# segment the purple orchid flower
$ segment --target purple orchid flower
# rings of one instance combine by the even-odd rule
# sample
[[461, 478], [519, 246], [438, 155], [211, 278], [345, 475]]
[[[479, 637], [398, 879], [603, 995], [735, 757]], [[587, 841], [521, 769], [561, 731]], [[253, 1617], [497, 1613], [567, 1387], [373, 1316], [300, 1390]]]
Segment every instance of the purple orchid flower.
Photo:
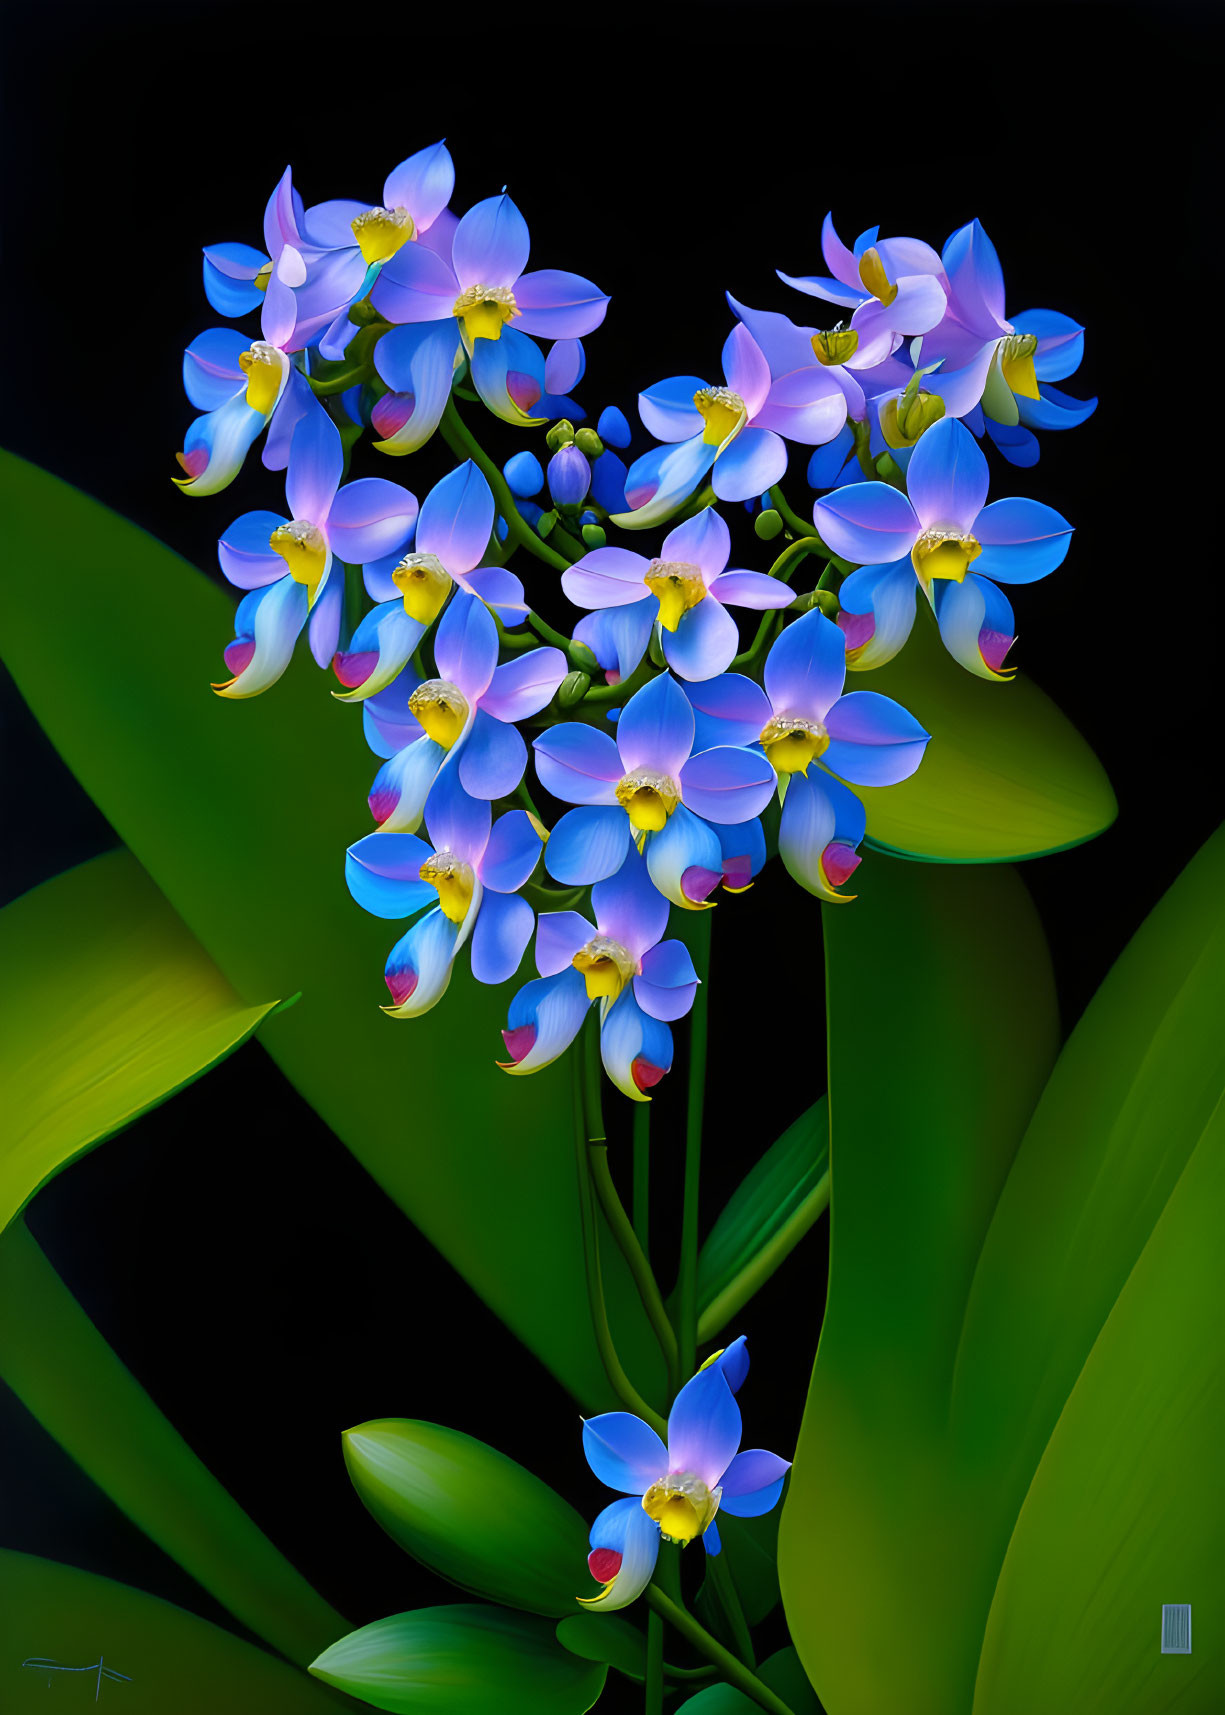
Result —
[[433, 645], [438, 677], [424, 681], [412, 671], [403, 671], [389, 688], [363, 704], [367, 739], [376, 753], [388, 759], [375, 778], [368, 803], [381, 831], [417, 830], [431, 786], [449, 756], [456, 760], [460, 783], [469, 795], [487, 801], [513, 793], [523, 776], [527, 758], [525, 742], [513, 723], [539, 712], [553, 698], [569, 667], [563, 652], [550, 646], [534, 649], [498, 666], [498, 634], [489, 610], [476, 595], [459, 590], [440, 621]]
[[664, 673], [630, 697], [617, 721], [616, 738], [580, 722], [555, 726], [534, 741], [537, 774], [546, 790], [559, 799], [581, 806], [563, 815], [552, 832], [546, 852], [548, 874], [566, 884], [583, 885], [605, 879], [621, 868], [630, 842], [643, 851], [652, 880], [664, 896], [684, 908], [702, 908], [722, 878], [722, 849], [711, 823], [733, 825], [754, 818], [770, 799], [775, 775], [760, 753], [723, 746], [692, 755], [695, 727], [692, 707], [675, 679]]
[[374, 916], [388, 919], [409, 918], [431, 904], [390, 952], [384, 975], [394, 1003], [382, 1009], [396, 1018], [417, 1017], [431, 1009], [446, 992], [456, 954], [469, 942], [473, 976], [484, 984], [499, 984], [515, 974], [531, 936], [535, 914], [518, 892], [536, 865], [543, 842], [538, 823], [524, 810], [513, 810], [492, 822], [489, 802], [469, 798], [463, 791], [455, 767], [443, 770], [430, 793], [424, 816], [432, 845], [407, 832], [375, 832], [348, 848], [345, 877], [354, 899]]
[[572, 1043], [591, 1004], [599, 1002], [602, 1061], [612, 1082], [630, 1098], [641, 1102], [672, 1066], [672, 1039], [668, 1024], [689, 1012], [698, 982], [688, 951], [680, 941], [664, 941], [670, 908], [651, 880], [645, 862], [631, 845], [617, 874], [594, 885], [590, 902], [595, 923], [574, 910], [541, 914], [536, 930], [536, 965], [541, 977], [527, 984], [512, 1000], [504, 1040], [511, 1060], [499, 1064], [514, 1075], [534, 1072], [551, 1063]]
[[486, 478], [470, 459], [439, 481], [425, 499], [416, 526], [413, 552], [400, 557], [394, 552], [365, 567], [366, 589], [377, 605], [359, 623], [346, 649], [335, 657], [334, 670], [347, 691], [333, 694], [345, 702], [362, 701], [387, 687], [409, 660], [425, 631], [455, 592], [462, 591], [485, 602], [508, 624], [522, 620], [526, 611], [522, 581], [501, 566], [479, 566], [493, 535], [496, 506]]
[[709, 678], [725, 670], [735, 655], [739, 641], [737, 627], [727, 605], [765, 611], [790, 606], [794, 592], [763, 573], [726, 569], [731, 544], [727, 523], [713, 508], [706, 508], [673, 530], [665, 539], [661, 557], [652, 560], [626, 549], [605, 546], [588, 552], [562, 575], [562, 590], [576, 606], [598, 610], [595, 619], [581, 622], [574, 636], [593, 650], [602, 665], [608, 662], [610, 683], [632, 674], [644, 655], [655, 623], [660, 624], [663, 653], [671, 669], [687, 681]]
[[697, 742], [759, 746], [775, 771], [782, 805], [778, 850], [789, 873], [808, 891], [833, 903], [854, 897], [838, 892], [860, 862], [855, 852], [866, 830], [862, 802], [843, 782], [866, 787], [890, 786], [910, 777], [920, 765], [930, 734], [896, 701], [874, 692], [843, 693], [846, 669], [844, 639], [837, 625], [814, 608], [785, 629], [765, 660], [764, 689], [745, 676], [729, 674], [688, 689], [695, 708]]
[[623, 1608], [641, 1594], [653, 1576], [661, 1538], [686, 1545], [700, 1535], [708, 1554], [722, 1551], [714, 1518], [719, 1511], [738, 1517], [757, 1517], [769, 1512], [778, 1502], [790, 1463], [763, 1449], [739, 1451], [743, 1423], [730, 1378], [736, 1372], [721, 1360], [733, 1360], [746, 1371], [748, 1354], [737, 1352], [741, 1341], [706, 1363], [678, 1393], [668, 1419], [667, 1446], [644, 1421], [626, 1412], [606, 1413], [583, 1422], [583, 1445], [588, 1464], [602, 1483], [628, 1497], [614, 1502], [597, 1517], [590, 1534], [589, 1570], [603, 1589], [596, 1598], [578, 1598], [588, 1609], [608, 1611]]
[[472, 384], [491, 411], [518, 426], [545, 420], [536, 410], [547, 389], [544, 359], [529, 334], [553, 340], [575, 339], [593, 331], [603, 320], [609, 299], [585, 278], [556, 269], [525, 273], [530, 243], [526, 222], [505, 192], [475, 205], [458, 221], [449, 258], [417, 246], [401, 248], [384, 267], [371, 293], [372, 304], [397, 326], [379, 342], [379, 369], [393, 391], [415, 391], [415, 411], [437, 423], [444, 409], [458, 352], [468, 355]]
[[852, 666], [874, 666], [894, 656], [908, 638], [914, 614], [914, 577], [935, 610], [946, 646], [967, 669], [989, 679], [1010, 676], [1000, 668], [1013, 638], [1012, 609], [995, 584], [1026, 584], [1044, 577], [1063, 563], [1073, 527], [1054, 509], [1027, 498], [1010, 498], [985, 505], [989, 482], [987, 462], [968, 429], [955, 418], [945, 418], [928, 429], [910, 457], [906, 472], [909, 498], [885, 482], [852, 484], [816, 501], [813, 516], [822, 537], [835, 553], [866, 569], [848, 577], [839, 591], [840, 604], [852, 618], [846, 627]]
[[831, 214], [827, 213], [822, 230], [822, 252], [834, 278], [819, 276], [792, 276], [778, 271], [779, 278], [801, 292], [852, 309], [851, 324], [858, 346], [870, 351], [883, 344], [882, 333], [888, 337], [890, 352], [897, 337], [923, 335], [939, 323], [946, 312], [946, 281], [942, 259], [929, 245], [910, 237], [878, 241], [878, 227], [863, 232], [850, 250], [840, 241]]
[[846, 418], [845, 404], [836, 385], [816, 380], [802, 409], [775, 399], [769, 363], [750, 329], [737, 324], [723, 347], [724, 386], [713, 386], [693, 376], [677, 376], [656, 384], [639, 395], [639, 413], [648, 431], [663, 444], [638, 458], [629, 468], [625, 488], [629, 511], [614, 514], [611, 521], [625, 528], [644, 528], [668, 517], [709, 470], [715, 495], [726, 501], [745, 501], [780, 481], [787, 468], [787, 451], [783, 436], [809, 444], [831, 439]]
[[204, 247], [204, 290], [210, 304], [221, 314], [236, 318], [259, 306], [267, 284], [286, 247], [293, 249], [296, 258], [282, 273], [289, 287], [300, 286], [306, 279], [306, 267], [301, 255], [306, 243], [302, 236], [303, 208], [301, 196], [293, 189], [291, 168], [287, 167], [266, 205], [263, 224], [266, 253], [246, 244], [230, 242]]
[[318, 666], [327, 667], [337, 647], [343, 597], [343, 574], [334, 573], [334, 559], [359, 566], [397, 551], [411, 535], [419, 507], [411, 492], [381, 478], [363, 479], [338, 487], [344, 466], [340, 434], [325, 410], [313, 398], [293, 431], [286, 477], [286, 496], [291, 518], [262, 510], [243, 514], [218, 541], [220, 568], [231, 583], [248, 592], [236, 614], [236, 640], [224, 651], [233, 679], [212, 687], [225, 698], [246, 698], [266, 690], [285, 670], [299, 634], [309, 618], [309, 643]]

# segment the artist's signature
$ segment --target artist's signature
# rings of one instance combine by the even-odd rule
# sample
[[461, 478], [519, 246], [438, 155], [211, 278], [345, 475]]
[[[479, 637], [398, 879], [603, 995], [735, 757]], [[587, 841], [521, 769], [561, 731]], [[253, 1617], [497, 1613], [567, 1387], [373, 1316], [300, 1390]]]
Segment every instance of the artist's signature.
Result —
[[104, 1664], [104, 1657], [100, 1654], [98, 1662], [79, 1667], [62, 1664], [50, 1658], [36, 1657], [28, 1658], [20, 1665], [24, 1668], [31, 1668], [48, 1674], [48, 1689], [52, 1684], [51, 1675], [56, 1672], [67, 1673], [96, 1674], [95, 1702], [99, 1701], [101, 1686], [104, 1679], [114, 1682], [130, 1682], [132, 1677]]

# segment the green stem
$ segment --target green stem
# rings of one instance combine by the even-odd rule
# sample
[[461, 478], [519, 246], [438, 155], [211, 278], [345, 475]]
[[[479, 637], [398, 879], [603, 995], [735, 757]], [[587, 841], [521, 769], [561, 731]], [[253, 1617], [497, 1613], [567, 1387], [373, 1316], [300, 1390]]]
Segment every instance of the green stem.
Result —
[[771, 610], [763, 615], [752, 643], [734, 658], [729, 671], [742, 671], [746, 668], [753, 666], [773, 635], [776, 625], [781, 622], [781, 616], [778, 610]]
[[867, 423], [848, 419], [853, 435], [855, 453], [861, 469], [868, 480], [873, 481], [883, 480], [873, 464], [870, 453], [870, 431]]
[[792, 1715], [790, 1707], [692, 1617], [684, 1607], [670, 1599], [658, 1586], [652, 1582], [644, 1593], [647, 1604], [722, 1672], [723, 1677], [771, 1715]]
[[776, 510], [780, 513], [786, 525], [797, 537], [804, 536], [813, 538], [819, 546], [824, 546], [812, 523], [806, 522], [797, 515], [788, 504], [780, 486], [776, 484], [770, 488], [768, 492]]
[[596, 1346], [609, 1383], [618, 1398], [627, 1409], [644, 1420], [663, 1437], [667, 1432], [665, 1420], [649, 1406], [633, 1386], [624, 1370], [612, 1339], [604, 1296], [598, 1249], [598, 1234], [589, 1167], [589, 1131], [602, 1132], [602, 1122], [598, 1113], [588, 1116], [585, 1093], [592, 1081], [590, 1069], [590, 1045], [594, 1042], [597, 1051], [596, 1086], [598, 1091], [598, 1017], [592, 1014], [586, 1031], [587, 1063], [582, 1076], [574, 1079], [574, 1114], [580, 1217], [589, 1305]]
[[633, 1117], [633, 1172], [632, 1219], [635, 1234], [644, 1254], [649, 1258], [649, 1185], [650, 1163], [650, 1103], [635, 1103]]
[[570, 649], [572, 640], [552, 627], [532, 610], [528, 610], [527, 623], [542, 640], [559, 648], [565, 653]]
[[721, 1332], [772, 1275], [828, 1207], [830, 1195], [830, 1175], [826, 1172], [780, 1230], [702, 1311], [699, 1318], [697, 1336], [700, 1345], [712, 1340]]
[[817, 538], [811, 534], [799, 537], [785, 547], [769, 570], [768, 575], [789, 584], [800, 561], [805, 556], [822, 552], [821, 544]]
[[706, 485], [665, 522], [675, 525], [689, 519], [715, 502], [716, 497], [712, 486]]
[[663, 1621], [659, 1614], [652, 1612], [648, 1615], [644, 1712], [648, 1715], [662, 1715], [664, 1667], [663, 1654]]
[[667, 1316], [657, 1282], [612, 1179], [607, 1160], [607, 1146], [593, 1141], [589, 1149], [589, 1162], [594, 1186], [602, 1209], [629, 1268], [640, 1298], [667, 1364], [670, 1395], [676, 1391], [678, 1354], [676, 1337]]
[[645, 683], [656, 675], [656, 670], [646, 655], [630, 676], [614, 685], [592, 686], [583, 697], [583, 705], [611, 705], [623, 702]]
[[707, 1025], [711, 930], [709, 912], [701, 912], [695, 921], [691, 950], [698, 981], [690, 1019], [685, 1161], [678, 1301], [679, 1377], [688, 1378], [695, 1369], [697, 1341], [697, 1276], [700, 1170], [707, 1046]]
[[510, 535], [516, 542], [545, 563], [560, 571], [566, 570], [571, 562], [540, 539], [519, 512], [512, 494], [499, 468], [485, 452], [461, 418], [453, 398], [448, 399], [440, 424], [440, 431], [448, 446], [460, 457], [471, 458], [485, 476], [494, 495], [498, 510], [506, 521]]
[[748, 1626], [725, 1554], [707, 1556], [707, 1574], [729, 1626], [738, 1655], [751, 1668], [756, 1666], [756, 1659]]

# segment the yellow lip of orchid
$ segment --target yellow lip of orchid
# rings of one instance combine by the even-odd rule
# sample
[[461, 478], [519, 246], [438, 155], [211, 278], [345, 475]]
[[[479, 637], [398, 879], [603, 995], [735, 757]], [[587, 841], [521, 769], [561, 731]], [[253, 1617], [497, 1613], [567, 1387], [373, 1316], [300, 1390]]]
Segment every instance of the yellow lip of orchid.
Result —
[[453, 580], [437, 556], [429, 553], [409, 553], [402, 558], [391, 573], [392, 581], [401, 592], [406, 613], [420, 624], [429, 625], [441, 610], [451, 590]]
[[911, 555], [913, 568], [926, 589], [932, 579], [945, 579], [959, 583], [963, 580], [970, 565], [982, 551], [981, 543], [971, 534], [955, 528], [933, 528], [924, 531], [914, 544]]
[[247, 377], [246, 402], [248, 406], [266, 416], [270, 414], [279, 397], [288, 362], [277, 347], [261, 340], [254, 342], [248, 350], [240, 354], [238, 359], [239, 367]]
[[897, 297], [898, 285], [890, 282], [878, 250], [873, 246], [866, 250], [859, 260], [859, 276], [864, 289], [886, 307], [890, 306]]
[[481, 338], [495, 340], [499, 338], [503, 327], [520, 313], [514, 294], [509, 287], [475, 284], [466, 288], [454, 302], [452, 313], [459, 321], [464, 344], [471, 357], [474, 340]]
[[925, 431], [945, 416], [945, 403], [939, 395], [920, 390], [910, 398], [888, 399], [880, 411], [880, 423], [885, 444], [893, 449], [909, 448], [914, 446]]
[[759, 740], [769, 761], [779, 775], [806, 774], [812, 762], [827, 750], [830, 740], [828, 731], [820, 721], [790, 715], [774, 716], [762, 730]]
[[350, 224], [363, 258], [367, 265], [388, 260], [407, 242], [415, 237], [415, 224], [409, 211], [402, 207], [391, 209], [376, 205], [355, 217]]
[[448, 850], [434, 852], [420, 865], [419, 878], [434, 887], [438, 894], [440, 907], [446, 917], [455, 924], [461, 924], [467, 915], [475, 888], [475, 876], [471, 865]]
[[627, 812], [633, 828], [643, 833], [661, 831], [681, 798], [679, 785], [673, 778], [653, 770], [640, 768], [625, 775], [615, 788], [616, 799]]
[[997, 359], [1002, 377], [1013, 394], [1033, 400], [1041, 399], [1034, 364], [1038, 341], [1037, 336], [1032, 334], [1013, 334], [1000, 340], [997, 349]]
[[810, 342], [818, 362], [825, 366], [836, 366], [846, 363], [857, 352], [859, 340], [858, 332], [839, 323], [833, 329], [813, 334]]
[[721, 448], [740, 431], [747, 421], [747, 410], [743, 398], [732, 389], [724, 386], [701, 389], [693, 395], [693, 405], [704, 420], [703, 442]]
[[307, 520], [299, 520], [276, 527], [269, 539], [269, 547], [283, 558], [292, 578], [307, 588], [309, 600], [308, 606], [313, 608], [321, 582], [326, 572], [330, 558], [326, 538], [317, 525]]
[[685, 1546], [706, 1530], [716, 1515], [721, 1497], [721, 1489], [710, 1490], [704, 1481], [691, 1472], [671, 1472], [652, 1483], [643, 1495], [642, 1504], [644, 1510], [659, 1526], [662, 1538]]
[[659, 602], [659, 620], [664, 629], [675, 632], [684, 613], [696, 606], [708, 593], [706, 584], [699, 567], [693, 563], [667, 561], [657, 558], [650, 562], [644, 581]]
[[448, 751], [464, 731], [469, 717], [469, 706], [462, 692], [453, 683], [439, 679], [431, 679], [423, 682], [408, 698], [408, 707], [425, 731], [427, 736]]
[[598, 933], [576, 952], [571, 962], [573, 967], [584, 976], [588, 1000], [606, 999], [614, 1002], [640, 968], [639, 962], [634, 959], [623, 945], [607, 935]]

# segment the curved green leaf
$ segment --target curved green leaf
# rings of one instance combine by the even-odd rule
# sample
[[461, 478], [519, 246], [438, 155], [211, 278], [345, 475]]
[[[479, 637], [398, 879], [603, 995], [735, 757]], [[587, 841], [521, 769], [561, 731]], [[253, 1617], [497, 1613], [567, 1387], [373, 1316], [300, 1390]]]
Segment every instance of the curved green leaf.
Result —
[[387, 1419], [364, 1423], [342, 1435], [345, 1463], [357, 1493], [381, 1526], [412, 1556], [465, 1590], [534, 1613], [556, 1617], [576, 1614], [578, 1593], [585, 1587], [589, 1528], [577, 1512], [533, 1473], [471, 1436], [432, 1423]]
[[[8, 1715], [46, 1715], [47, 1710], [111, 1705], [129, 1715], [216, 1715], [219, 1710], [249, 1711], [261, 1715], [332, 1715], [344, 1705], [332, 1692], [293, 1667], [200, 1618], [144, 1592], [85, 1571], [23, 1553], [0, 1549], [0, 1704]], [[97, 1673], [69, 1673], [21, 1666], [30, 1657], [50, 1658], [66, 1669], [99, 1663], [127, 1676], [127, 1682], [98, 1682]]]
[[521, 1715], [584, 1715], [601, 1694], [608, 1667], [586, 1661], [558, 1645], [551, 1622], [479, 1604], [422, 1609], [375, 1622], [337, 1641], [309, 1669], [320, 1678], [378, 1708], [410, 1715]]
[[284, 1558], [195, 1455], [95, 1329], [19, 1218], [0, 1237], [0, 1376], [71, 1457], [128, 1516], [246, 1626], [304, 1667], [327, 1639], [347, 1623]]
[[[757, 1677], [781, 1698], [795, 1715], [821, 1715], [820, 1706], [794, 1649], [787, 1647], [774, 1653], [755, 1670]], [[726, 1683], [707, 1687], [686, 1701], [683, 1707], [694, 1715], [755, 1715], [759, 1707], [747, 1695]]]
[[0, 1231], [62, 1167], [198, 1077], [243, 1043], [276, 1003], [246, 1006], [129, 852], [116, 850], [44, 883], [0, 910], [0, 967], [6, 974], [0, 997], [0, 1086], [5, 1093], [0, 1122]]
[[[302, 1003], [265, 1021], [260, 1041], [299, 1091], [479, 1294], [589, 1408], [614, 1403], [594, 1346], [585, 1290], [571, 1130], [570, 1066], [560, 1065], [528, 1080], [509, 1080], [496, 1066], [509, 991], [483, 988], [458, 967], [444, 1003], [421, 1020], [396, 1022], [381, 1014], [383, 964], [397, 928], [366, 916], [350, 899], [343, 878], [344, 849], [370, 826], [363, 801], [373, 770], [357, 710], [338, 707], [314, 666], [298, 662], [269, 695], [241, 703], [221, 701], [209, 692], [234, 621], [228, 597], [157, 541], [74, 489], [12, 455], [1, 455], [0, 502], [6, 521], [7, 554], [0, 580], [0, 648], [22, 693], [66, 762], [239, 993], [248, 1000], [303, 991]], [[621, 1255], [611, 1240], [605, 1247], [605, 1288], [620, 1352], [642, 1385], [662, 1393], [663, 1366]], [[90, 575], [79, 574], [82, 542], [88, 543]]]
[[744, 1178], [717, 1219], [698, 1256], [699, 1344], [712, 1339], [722, 1330], [789, 1255], [828, 1204], [828, 1103], [823, 1096], [782, 1134]]
[[948, 656], [923, 602], [908, 646], [892, 661], [872, 672], [851, 676], [848, 688], [879, 691], [901, 702], [932, 735], [921, 766], [911, 779], [889, 788], [857, 788], [866, 805], [868, 844], [897, 855], [937, 862], [980, 863], [1022, 859], [1075, 846], [1101, 833], [1116, 818], [1117, 805], [1110, 783], [1088, 744], [1040, 688], [1019, 676], [1007, 683], [987, 682], [967, 672]]
[[556, 1639], [570, 1652], [589, 1661], [607, 1663], [629, 1678], [641, 1683], [646, 1677], [646, 1640], [643, 1634], [618, 1613], [577, 1613], [560, 1621], [556, 1628]]

